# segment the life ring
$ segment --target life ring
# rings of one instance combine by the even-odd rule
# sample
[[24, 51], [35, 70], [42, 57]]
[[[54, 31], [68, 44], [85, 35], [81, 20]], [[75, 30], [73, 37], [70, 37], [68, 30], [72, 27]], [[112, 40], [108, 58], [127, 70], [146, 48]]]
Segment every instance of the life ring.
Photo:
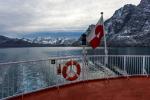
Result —
[[[72, 61], [68, 61], [64, 66], [62, 72], [63, 77], [67, 80], [69, 81], [73, 81], [77, 79], [79, 77], [81, 70], [80, 64], [75, 61], [71, 60]], [[67, 72], [67, 71], [70, 66], [71, 68], [73, 64], [76, 68], [76, 73], [75, 71], [73, 76], [69, 76]]]

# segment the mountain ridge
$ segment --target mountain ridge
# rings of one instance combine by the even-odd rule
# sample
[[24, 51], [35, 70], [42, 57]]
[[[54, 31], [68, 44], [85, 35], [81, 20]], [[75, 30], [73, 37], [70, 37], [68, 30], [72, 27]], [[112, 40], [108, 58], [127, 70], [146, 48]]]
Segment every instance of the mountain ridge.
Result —
[[[124, 6], [117, 10], [115, 12], [112, 17], [107, 20], [104, 22], [105, 28], [107, 35], [106, 33], [107, 41], [107, 45], [110, 46], [150, 46], [150, 0], [141, 0], [140, 4], [136, 6], [131, 4], [124, 5]], [[89, 34], [90, 32], [94, 27], [94, 25], [90, 25], [86, 32], [84, 33]]]

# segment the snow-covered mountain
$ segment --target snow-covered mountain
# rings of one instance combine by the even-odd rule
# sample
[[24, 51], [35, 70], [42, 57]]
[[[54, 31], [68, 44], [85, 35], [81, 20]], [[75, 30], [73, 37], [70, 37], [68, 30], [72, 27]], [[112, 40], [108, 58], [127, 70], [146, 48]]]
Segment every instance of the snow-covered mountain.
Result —
[[43, 46], [43, 45], [35, 43], [30, 43], [32, 42], [25, 41], [21, 39], [14, 38], [10, 38], [3, 36], [0, 35], [0, 48], [7, 47], [32, 47], [39, 46]]
[[62, 37], [58, 38], [46, 37], [40, 37], [29, 39], [24, 38], [20, 39], [16, 38], [10, 38], [5, 36], [1, 36], [0, 34], [0, 48], [7, 47], [44, 47], [59, 46], [72, 46], [72, 44], [76, 41], [77, 41], [76, 39], [72, 38], [67, 38], [63, 37], [62, 39]]
[[36, 32], [28, 33], [24, 33], [20, 34], [19, 38], [26, 38], [30, 39], [38, 37], [47, 37], [56, 38], [61, 37], [74, 38], [79, 38], [79, 36], [83, 33], [81, 32], [71, 32], [67, 31], [69, 32]]
[[31, 43], [35, 43], [44, 44], [57, 45], [64, 45], [69, 46], [73, 44], [71, 43], [73, 43], [78, 40], [75, 38], [59, 37], [58, 38], [48, 37], [36, 37], [34, 38], [29, 38], [31, 39], [23, 38], [24, 41], [27, 41]]
[[[136, 6], [134, 5], [128, 4], [118, 10], [116, 10], [112, 17], [110, 19], [106, 20], [104, 24], [105, 24], [105, 28], [107, 35], [107, 42], [109, 46], [150, 46], [150, 0], [141, 0], [140, 4]], [[93, 28], [93, 25], [90, 25], [86, 32], [84, 32], [88, 34], [91, 29]]]
[[25, 34], [19, 37], [25, 41], [27, 41], [31, 43], [46, 44], [48, 44], [53, 46], [57, 45], [55, 46], [63, 46], [61, 45], [67, 46], [71, 46], [74, 42], [78, 41], [77, 40], [80, 36], [82, 32], [33, 32], [35, 33], [31, 33]]
[[116, 11], [112, 17], [108, 20], [105, 23], [106, 28], [107, 32], [110, 36], [108, 41], [108, 45], [119, 46], [150, 46], [150, 0], [141, 0], [140, 4], [137, 6], [128, 4]]

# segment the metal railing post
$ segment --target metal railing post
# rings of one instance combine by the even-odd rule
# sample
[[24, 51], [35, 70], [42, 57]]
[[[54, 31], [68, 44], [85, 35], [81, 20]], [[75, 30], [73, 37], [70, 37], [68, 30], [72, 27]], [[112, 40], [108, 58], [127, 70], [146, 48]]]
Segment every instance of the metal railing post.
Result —
[[126, 56], [124, 56], [124, 72], [128, 72], [126, 70]]
[[[3, 86], [4, 86], [2, 82], [2, 97], [3, 99], [4, 97], [4, 92], [3, 94], [4, 90], [4, 87]], [[1, 98], [0, 97], [0, 99], [1, 99]]]
[[143, 73], [142, 73], [144, 76], [145, 72], [145, 56], [143, 56], [143, 68], [142, 66], [143, 70], [142, 68]]

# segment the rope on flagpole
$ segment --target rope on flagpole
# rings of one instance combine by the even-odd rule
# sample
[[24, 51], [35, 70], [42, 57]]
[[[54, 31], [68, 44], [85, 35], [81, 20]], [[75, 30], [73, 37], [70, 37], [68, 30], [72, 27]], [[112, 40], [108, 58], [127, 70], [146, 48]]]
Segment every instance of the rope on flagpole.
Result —
[[[106, 34], [104, 26], [104, 22], [103, 23], [104, 36], [104, 50], [105, 54], [105, 58], [104, 62], [105, 61], [104, 63], [105, 67], [108, 63], [108, 54], [107, 45], [106, 38]], [[101, 12], [101, 15], [103, 19], [103, 12]]]

